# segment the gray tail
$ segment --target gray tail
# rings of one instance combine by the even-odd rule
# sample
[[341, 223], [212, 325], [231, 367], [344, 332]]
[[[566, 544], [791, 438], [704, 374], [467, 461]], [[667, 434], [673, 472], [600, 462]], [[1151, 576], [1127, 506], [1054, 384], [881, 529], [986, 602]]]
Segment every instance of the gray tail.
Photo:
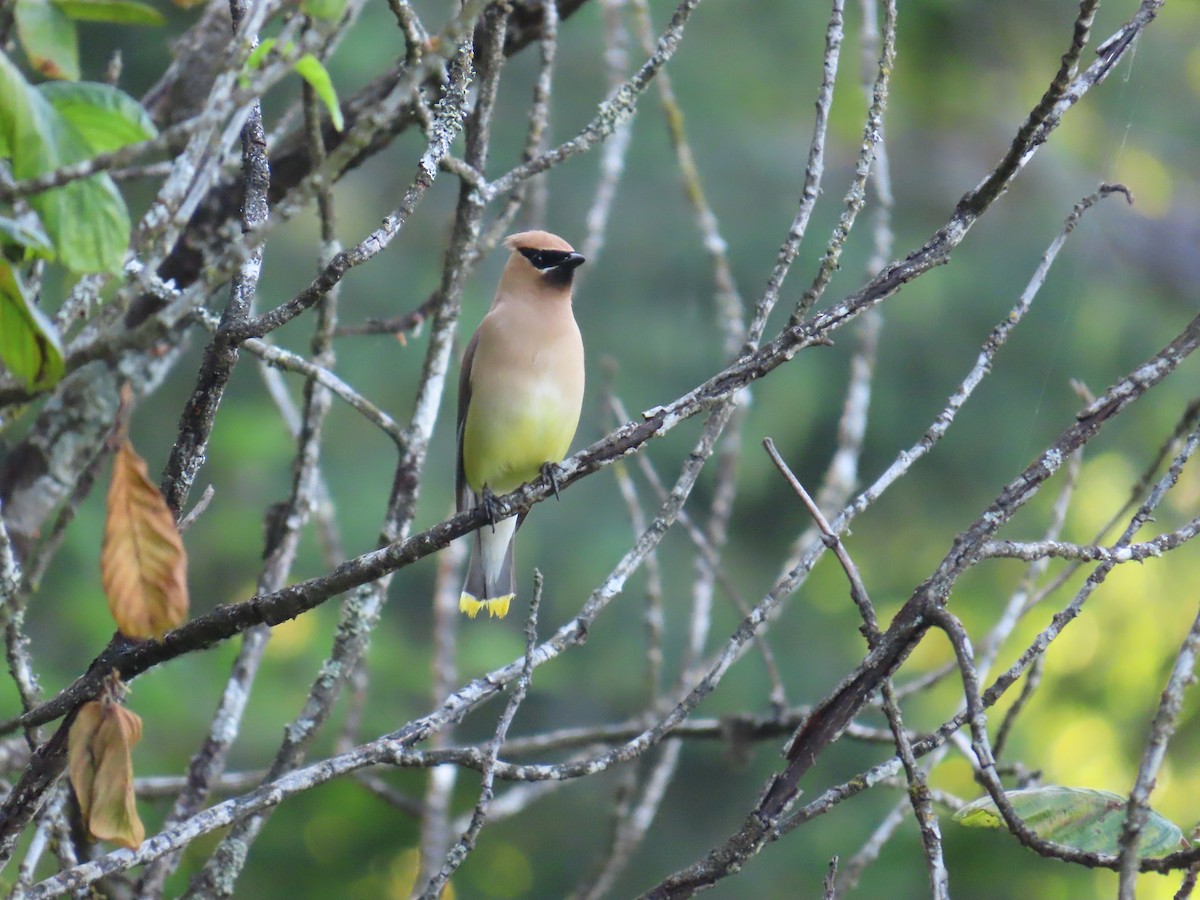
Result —
[[506, 547], [503, 565], [494, 578], [487, 577], [482, 564], [482, 529], [475, 532], [464, 585], [460, 597], [459, 611], [467, 613], [472, 619], [482, 609], [486, 608], [490, 616], [504, 617], [515, 594], [515, 579], [514, 558], [515, 530]]

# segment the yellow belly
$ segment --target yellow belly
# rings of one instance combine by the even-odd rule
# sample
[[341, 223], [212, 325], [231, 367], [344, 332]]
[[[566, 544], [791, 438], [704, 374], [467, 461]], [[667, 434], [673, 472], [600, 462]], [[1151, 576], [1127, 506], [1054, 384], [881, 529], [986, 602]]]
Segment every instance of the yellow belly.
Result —
[[463, 443], [463, 462], [466, 478], [473, 491], [480, 493], [485, 485], [497, 494], [508, 493], [523, 483], [536, 479], [545, 462], [560, 462], [565, 456], [575, 432], [579, 416], [579, 401], [565, 395], [561, 388], [553, 383], [539, 382], [502, 393], [484, 390], [473, 393], [464, 428]]

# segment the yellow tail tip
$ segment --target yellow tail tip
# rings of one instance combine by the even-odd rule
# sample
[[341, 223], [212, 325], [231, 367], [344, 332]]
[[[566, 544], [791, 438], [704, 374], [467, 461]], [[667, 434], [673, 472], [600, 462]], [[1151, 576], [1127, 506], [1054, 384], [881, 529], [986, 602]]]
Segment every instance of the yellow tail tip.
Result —
[[459, 611], [466, 614], [469, 618], [474, 619], [482, 610], [486, 609], [490, 617], [504, 618], [509, 610], [511, 602], [514, 598], [513, 594], [504, 595], [494, 599], [480, 600], [468, 592], [464, 591], [460, 594]]
[[460, 613], [464, 613], [473, 620], [484, 606], [489, 606], [488, 602], [479, 600], [469, 593], [464, 591], [460, 594], [459, 609]]
[[509, 610], [510, 604], [514, 597], [512, 593], [487, 601], [489, 617], [495, 617], [502, 618], [506, 616]]

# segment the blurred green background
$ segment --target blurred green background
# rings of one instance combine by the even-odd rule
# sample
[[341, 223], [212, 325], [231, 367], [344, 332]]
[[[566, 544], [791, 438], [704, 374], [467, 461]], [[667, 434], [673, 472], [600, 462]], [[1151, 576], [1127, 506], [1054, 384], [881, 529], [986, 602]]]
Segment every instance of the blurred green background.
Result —
[[[1200, 266], [1200, 6], [1174, 2], [1108, 82], [1086, 98], [943, 268], [931, 272], [887, 303], [861, 473], [869, 481], [922, 434], [1022, 289], [1073, 203], [1105, 180], [1127, 183], [1138, 203], [1108, 200], [1084, 219], [1030, 313], [945, 441], [856, 524], [848, 543], [885, 622], [1004, 484], [1074, 418], [1073, 377], [1097, 392], [1159, 349], [1196, 313]], [[758, 298], [796, 208], [811, 132], [828, 8], [823, 3], [707, 1], [694, 14], [670, 71], [706, 192], [720, 221], [738, 287], [750, 305]], [[903, 2], [886, 134], [895, 196], [895, 257], [917, 248], [996, 162], [1055, 72], [1077, 7], [1068, 2]], [[583, 269], [575, 306], [589, 354], [589, 387], [576, 448], [613, 427], [602, 400], [606, 384], [635, 412], [671, 400], [725, 365], [710, 272], [653, 88], [642, 99], [603, 251]], [[1127, 792], [1166, 672], [1195, 612], [1200, 566], [1194, 547], [1115, 572], [1048, 655], [1044, 683], [1013, 734], [1011, 754], [1052, 782]], [[770, 435], [806, 485], [818, 485], [831, 452], [855, 338], [843, 329], [833, 347], [806, 351], [753, 389], [725, 570], [751, 603], [771, 587], [788, 544], [809, 523], [758, 446]], [[243, 897], [406, 897], [417, 823], [347, 781], [291, 799], [270, 819], [239, 884]], [[214, 484], [214, 503], [187, 535], [194, 614], [250, 596], [259, 568], [263, 509], [288, 493], [292, 447], [252, 362], [243, 360], [224, 403], [198, 485]], [[562, 897], [606, 852], [612, 800], [624, 776], [617, 771], [564, 786], [515, 819], [491, 826], [452, 883], [457, 897]], [[773, 740], [736, 763], [718, 742], [690, 742], [655, 823], [612, 895], [628, 897], [694, 860], [736, 828], [780, 758]], [[540, 669], [512, 734], [619, 720], [644, 709], [643, 575], [637, 575], [592, 630], [588, 645]], [[601, 472], [533, 512], [518, 547], [526, 596], [534, 564], [546, 575], [543, 634], [567, 620], [628, 548], [631, 530], [611, 472]], [[63, 687], [105, 643], [112, 630], [97, 578], [104, 492], [87, 501], [28, 619], [33, 651], [48, 693]], [[430, 710], [430, 601], [435, 559], [399, 572], [372, 647], [364, 740]], [[1090, 445], [1064, 539], [1086, 541], [1124, 500], [1199, 384], [1193, 359]], [[818, 701], [862, 656], [863, 646], [841, 572], [825, 559], [769, 633], [792, 704]], [[206, 730], [236, 648], [231, 644], [178, 660], [137, 679], [129, 705], [145, 719], [145, 738], [134, 755], [138, 775], [181, 773]], [[779, 841], [711, 897], [818, 897], [829, 856], [851, 857], [903, 792], [879, 786]], [[393, 246], [343, 281], [342, 322], [394, 315], [417, 306], [437, 283], [458, 184], [444, 173]], [[942, 820], [953, 894], [969, 898], [1113, 896], [1116, 877], [1040, 859], [1000, 833], [964, 829]], [[328, 650], [337, 607], [332, 603], [275, 630], [230, 768], [265, 766]], [[392, 479], [392, 444], [345, 406], [334, 404], [322, 455], [348, 554], [373, 548]], [[767, 334], [779, 328], [814, 273], [853, 170], [864, 117], [857, 4], [850, 4], [821, 201]], [[602, 10], [594, 1], [561, 25], [551, 130], [555, 142], [574, 136], [606, 94]], [[423, 332], [402, 345], [387, 336], [341, 338], [337, 372], [398, 419], [408, 416], [426, 342]], [[410, 132], [337, 185], [339, 238], [354, 244], [397, 204], [425, 142]], [[199, 14], [172, 9], [167, 30], [83, 26], [84, 78], [99, 79], [114, 48], [123, 52], [122, 88], [141, 96], [169, 61], [167, 43]], [[370, 5], [329, 65], [343, 98], [394, 63], [404, 46], [386, 3]], [[267, 248], [258, 308], [274, 307], [309, 282], [316, 263], [316, 223], [311, 214], [281, 227]], [[134, 416], [134, 439], [155, 474], [164, 463], [203, 348], [198, 333], [189, 358]], [[1200, 728], [1191, 698], [1153, 800], [1187, 832], [1198, 818]], [[550, 173], [543, 224], [580, 247], [600, 161], [593, 152]], [[917, 897], [929, 893], [916, 829], [908, 822], [864, 875], [857, 896]], [[501, 89], [490, 175], [518, 161], [537, 60], [533, 49], [510, 61]], [[687, 536], [671, 533], [662, 543], [669, 678], [682, 655], [694, 562]], [[964, 578], [952, 601], [977, 640], [995, 620], [1024, 566], [995, 561]], [[512, 659], [521, 652], [520, 620], [461, 622], [459, 650], [462, 681]], [[416, 529], [442, 521], [453, 506], [453, 398], [446, 399], [430, 453]], [[768, 679], [753, 653], [739, 663], [697, 713], [767, 712]], [[887, 757], [887, 749], [842, 740], [804, 781], [807, 798]], [[830, 303], [860, 285], [872, 242], [864, 215], [827, 297]], [[486, 309], [505, 254], [493, 253], [467, 285], [461, 333], [468, 334]], [[910, 727], [930, 728], [955, 711], [962, 693], [949, 681], [906, 708]], [[662, 475], [671, 479], [700, 431], [693, 420], [645, 450]], [[1157, 518], [1164, 531], [1196, 513], [1200, 483], [1193, 466]], [[952, 751], [931, 782], [968, 800], [979, 794], [965, 760]], [[1005, 667], [1070, 594], [1061, 592], [1027, 618], [998, 660]], [[950, 659], [947, 643], [931, 636], [903, 667], [901, 682]], [[1036, 539], [1048, 518], [1049, 495], [1020, 516], [1005, 536]], [[1094, 34], [1107, 37], [1136, 8], [1128, 0], [1103, 7]], [[461, 741], [488, 737], [500, 707], [490, 706], [455, 732]], [[719, 590], [710, 649], [741, 620]], [[326, 570], [311, 534], [293, 576], [303, 579]], [[275, 337], [303, 353], [312, 322], [302, 317]], [[424, 788], [420, 772], [391, 772], [386, 779], [416, 798]], [[1146, 876], [1142, 897], [1171, 897], [1179, 879]], [[283, 109], [300, 90], [293, 78], [268, 97], [268, 116]], [[431, 30], [458, 4], [416, 3]], [[470, 810], [479, 781], [461, 774], [455, 809]], [[213, 846], [212, 837], [193, 846], [172, 891]], [[698, 484], [688, 509], [705, 510], [713, 473]], [[169, 805], [140, 804], [151, 834]], [[136, 211], [150, 199], [151, 186], [132, 184], [127, 193]], [[659, 28], [674, 5], [656, 0], [650, 7]], [[329, 734], [314, 753], [333, 752]], [[17, 708], [8, 686], [2, 709]]]

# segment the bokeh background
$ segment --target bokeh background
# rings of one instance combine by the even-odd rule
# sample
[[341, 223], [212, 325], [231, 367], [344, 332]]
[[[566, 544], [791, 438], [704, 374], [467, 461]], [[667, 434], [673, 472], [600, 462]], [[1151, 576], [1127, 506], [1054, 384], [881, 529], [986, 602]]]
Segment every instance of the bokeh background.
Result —
[[[952, 258], [887, 302], [861, 473], [870, 480], [923, 432], [1021, 290], [1073, 204], [1104, 180], [1128, 184], [1137, 205], [1110, 199], [1084, 219], [1028, 316], [945, 441], [855, 525], [848, 543], [885, 622], [1001, 487], [1071, 421], [1079, 403], [1068, 382], [1076, 378], [1098, 391], [1160, 348], [1196, 313], [1200, 268], [1200, 6], [1170, 2], [1126, 62], [1078, 107]], [[707, 196], [718, 216], [738, 287], [750, 304], [759, 296], [796, 207], [811, 133], [828, 9], [821, 3], [709, 0], [696, 11], [669, 69]], [[1077, 8], [1064, 0], [903, 2], [886, 132], [894, 191], [895, 256], [917, 248], [996, 162], [1055, 72]], [[725, 365], [710, 272], [653, 87], [642, 99], [603, 250], [584, 267], [575, 305], [589, 354], [589, 389], [576, 447], [595, 441], [614, 425], [602, 397], [610, 389], [634, 412], [671, 400]], [[1048, 656], [1043, 684], [1013, 735], [1012, 754], [1049, 782], [1128, 791], [1165, 674], [1197, 609], [1200, 557], [1187, 547], [1166, 559], [1116, 571]], [[818, 484], [832, 450], [854, 341], [847, 329], [833, 347], [808, 350], [753, 389], [725, 570], [752, 603], [771, 586], [789, 542], [809, 523], [758, 446], [770, 435], [806, 485]], [[332, 783], [288, 802], [271, 817], [240, 882], [239, 897], [407, 897], [417, 822], [350, 782]], [[197, 486], [215, 485], [214, 503], [187, 535], [194, 614], [251, 596], [260, 560], [263, 509], [288, 493], [292, 445], [252, 363], [235, 373]], [[607, 850], [609, 812], [624, 775], [616, 771], [561, 788], [515, 820], [491, 826], [452, 883], [458, 897], [563, 897]], [[696, 858], [736, 828], [779, 759], [780, 741], [767, 742], [737, 760], [717, 741], [689, 743], [656, 822], [612, 895], [628, 897]], [[586, 646], [540, 669], [512, 734], [622, 719], [644, 708], [643, 575], [636, 576], [596, 625]], [[609, 470], [534, 510], [518, 547], [526, 591], [534, 564], [546, 575], [543, 633], [567, 620], [627, 549], [632, 531]], [[103, 647], [112, 630], [97, 577], [104, 495], [88, 500], [28, 617], [33, 649], [47, 691], [60, 689]], [[370, 653], [371, 680], [362, 737], [380, 735], [429, 710], [431, 597], [436, 559], [399, 572]], [[1090, 445], [1064, 537], [1085, 542], [1120, 504], [1200, 384], [1194, 359]], [[818, 701], [862, 657], [862, 642], [840, 570], [824, 560], [770, 633], [792, 704]], [[236, 648], [231, 644], [178, 660], [137, 679], [130, 703], [147, 725], [134, 763], [139, 775], [179, 774], [204, 735]], [[830, 855], [852, 856], [903, 792], [877, 787], [771, 846], [712, 897], [817, 897]], [[965, 829], [943, 820], [954, 896], [1051, 900], [1114, 895], [1116, 877], [1040, 859], [1003, 834]], [[342, 286], [342, 321], [391, 316], [419, 305], [436, 285], [458, 184], [443, 174], [401, 236], [379, 259], [350, 273]], [[337, 606], [331, 603], [275, 630], [230, 768], [265, 766], [329, 647]], [[395, 462], [391, 443], [351, 410], [335, 403], [322, 455], [348, 553], [374, 547]], [[823, 196], [767, 334], [778, 329], [814, 273], [853, 170], [864, 117], [857, 4], [852, 4], [833, 110]], [[574, 136], [607, 93], [601, 8], [593, 1], [561, 25], [551, 124], [553, 141]], [[422, 332], [403, 345], [389, 336], [345, 337], [337, 343], [339, 375], [400, 420], [408, 415], [426, 342]], [[399, 200], [425, 142], [409, 132], [337, 185], [338, 236], [347, 244], [361, 240]], [[139, 97], [169, 63], [168, 42], [199, 14], [165, 7], [170, 25], [158, 31], [83, 25], [84, 77], [99, 79], [113, 50], [123, 53], [122, 88]], [[404, 52], [388, 5], [372, 3], [329, 64], [338, 92], [348, 97]], [[258, 307], [276, 306], [308, 282], [316, 264], [316, 221], [310, 214], [280, 228], [267, 249]], [[1188, 832], [1198, 819], [1200, 727], [1190, 698], [1153, 804]], [[154, 474], [165, 461], [204, 341], [198, 332], [190, 356], [134, 416], [134, 438]], [[552, 171], [543, 224], [580, 246], [600, 164], [594, 152]], [[916, 897], [929, 892], [916, 829], [907, 823], [864, 875], [857, 896]], [[529, 50], [510, 62], [500, 93], [491, 174], [518, 161], [537, 55]], [[516, 657], [522, 645], [520, 618], [462, 623], [458, 661], [464, 681]], [[953, 610], [982, 634], [1012, 591], [1024, 567], [999, 561], [979, 568], [954, 593]], [[694, 559], [685, 535], [663, 541], [668, 668], [680, 660]], [[442, 521], [453, 507], [452, 400], [446, 402], [429, 456], [416, 528]], [[697, 713], [767, 712], [768, 679], [753, 653], [739, 663]], [[886, 757], [887, 749], [842, 741], [804, 781], [808, 797]], [[486, 310], [504, 255], [494, 252], [467, 285], [462, 327], [467, 334]], [[950, 681], [907, 707], [909, 725], [928, 729], [956, 710], [961, 694]], [[863, 220], [824, 302], [859, 286], [872, 244]], [[645, 450], [664, 477], [677, 471], [701, 427], [695, 420]], [[1200, 482], [1193, 465], [1159, 517], [1163, 530], [1196, 513]], [[979, 794], [965, 760], [951, 752], [931, 783], [967, 800]], [[949, 646], [931, 636], [904, 666], [901, 682], [950, 659]], [[1032, 613], [999, 657], [1005, 666], [1069, 594]], [[1004, 533], [1032, 540], [1048, 518], [1046, 496]], [[1094, 34], [1109, 35], [1136, 5], [1113, 0], [1101, 10]], [[457, 731], [456, 741], [488, 737], [499, 707], [487, 708]], [[311, 534], [294, 573], [297, 580], [326, 570]], [[216, 840], [197, 841], [168, 890], [178, 890]], [[741, 619], [719, 591], [713, 646]], [[267, 97], [267, 117], [282, 111], [300, 90], [294, 78]], [[275, 338], [304, 352], [311, 323], [302, 317]], [[416, 2], [430, 27], [440, 27], [456, 3]], [[1170, 897], [1179, 880], [1146, 876], [1142, 897]], [[387, 773], [398, 790], [420, 797], [422, 773]], [[468, 811], [476, 796], [476, 775], [461, 776], [455, 808]], [[168, 804], [140, 804], [151, 834]], [[712, 473], [702, 478], [688, 508], [704, 510]], [[136, 212], [153, 191], [136, 182], [126, 192]], [[650, 11], [661, 28], [674, 4], [653, 0]], [[7, 717], [18, 705], [7, 685], [0, 697]]]

